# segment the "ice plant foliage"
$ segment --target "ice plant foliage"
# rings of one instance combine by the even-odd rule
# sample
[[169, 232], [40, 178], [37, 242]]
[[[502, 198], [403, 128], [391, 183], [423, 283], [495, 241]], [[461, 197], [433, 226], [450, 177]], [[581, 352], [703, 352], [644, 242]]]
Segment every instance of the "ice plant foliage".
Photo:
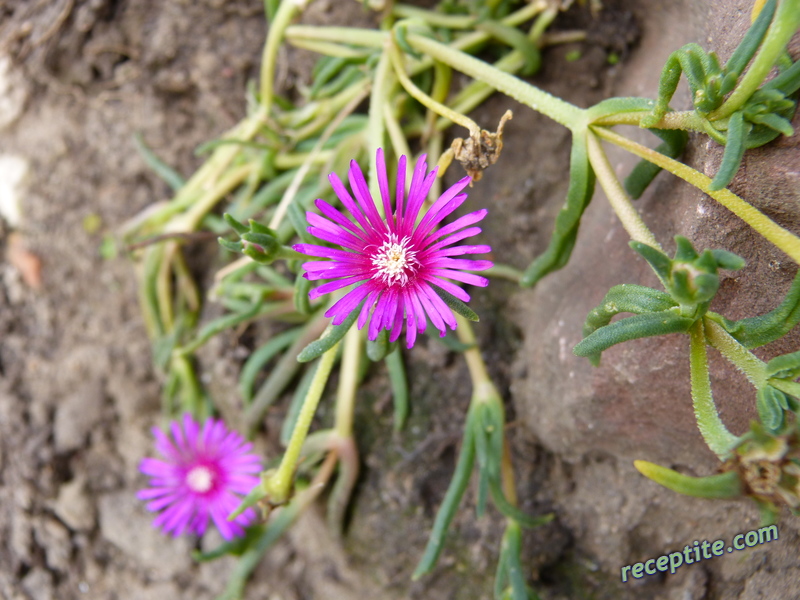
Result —
[[254, 474], [261, 471], [260, 458], [251, 453], [252, 445], [236, 432], [228, 430], [221, 420], [209, 419], [201, 426], [187, 413], [181, 423], [174, 421], [170, 428], [171, 436], [157, 428], [152, 429], [156, 439], [155, 448], [165, 459], [144, 458], [140, 464], [140, 470], [150, 477], [150, 487], [139, 492], [137, 498], [148, 501], [147, 509], [161, 513], [154, 519], [154, 526], [176, 537], [187, 531], [199, 534], [204, 533], [211, 517], [224, 538], [229, 540], [244, 533], [243, 527], [255, 520], [255, 513], [251, 508], [229, 522], [228, 515], [241, 503], [237, 494], [246, 494], [260, 482]]
[[487, 214], [485, 208], [463, 216], [440, 228], [440, 223], [466, 200], [467, 194], [462, 192], [471, 179], [466, 176], [444, 192], [425, 213], [422, 207], [436, 176], [436, 168], [428, 174], [424, 154], [416, 163], [409, 190], [406, 196], [406, 157], [401, 155], [398, 165], [394, 208], [382, 149], [377, 150], [377, 175], [384, 217], [380, 215], [358, 164], [352, 160], [348, 176], [354, 199], [336, 174], [330, 174], [329, 181], [349, 216], [321, 199], [315, 202], [321, 214], [308, 211], [309, 233], [340, 248], [309, 244], [294, 245], [296, 251], [327, 260], [304, 262], [305, 277], [310, 280], [334, 279], [310, 291], [309, 296], [313, 299], [348, 286], [354, 286], [326, 312], [326, 317], [332, 317], [334, 326], [340, 324], [363, 303], [356, 324], [361, 330], [369, 319], [368, 339], [375, 340], [381, 330], [390, 330], [390, 342], [398, 339], [405, 323], [407, 348], [413, 347], [418, 333], [425, 331], [428, 318], [444, 337], [447, 328], [456, 329], [455, 315], [436, 291], [437, 287], [466, 303], [471, 298], [463, 289], [449, 280], [484, 287], [488, 279], [465, 271], [480, 271], [492, 267], [491, 261], [452, 258], [458, 256], [491, 252], [488, 245], [452, 245], [481, 232], [475, 225]]

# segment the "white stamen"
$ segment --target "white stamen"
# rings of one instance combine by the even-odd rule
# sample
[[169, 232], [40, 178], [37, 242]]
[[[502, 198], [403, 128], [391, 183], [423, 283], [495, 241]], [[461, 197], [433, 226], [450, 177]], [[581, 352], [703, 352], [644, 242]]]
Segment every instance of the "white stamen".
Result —
[[214, 476], [211, 470], [204, 466], [196, 466], [187, 473], [185, 479], [186, 483], [193, 492], [200, 493], [204, 493], [210, 490], [214, 481]]
[[394, 234], [390, 234], [389, 239], [380, 246], [371, 259], [372, 265], [377, 268], [373, 275], [373, 279], [378, 279], [389, 285], [398, 283], [403, 286], [408, 283], [409, 275], [414, 273], [419, 263], [416, 258], [416, 251], [407, 248], [411, 238], [406, 237], [401, 240]]

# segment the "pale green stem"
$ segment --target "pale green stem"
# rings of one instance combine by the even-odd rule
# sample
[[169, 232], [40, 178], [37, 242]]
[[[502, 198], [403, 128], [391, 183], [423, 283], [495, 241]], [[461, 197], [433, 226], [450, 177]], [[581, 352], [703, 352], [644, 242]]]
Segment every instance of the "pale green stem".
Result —
[[335, 423], [334, 427], [338, 438], [350, 438], [353, 433], [353, 421], [355, 402], [358, 383], [358, 374], [362, 348], [361, 332], [355, 327], [351, 327], [345, 336], [343, 343], [343, 352], [340, 369], [340, 378], [336, 401]]
[[[391, 62], [389, 54], [389, 47], [391, 40], [387, 38], [375, 71], [373, 88], [371, 92], [367, 134], [368, 142], [369, 163], [370, 167], [368, 180], [370, 192], [374, 200], [380, 197], [380, 192], [377, 175], [377, 149], [383, 147], [384, 143], [385, 124], [384, 119], [384, 105], [388, 98], [390, 90], [394, 82], [391, 76]], [[380, 215], [387, 217], [390, 215], [384, 215], [383, 202], [377, 201], [375, 205]]]
[[645, 244], [662, 251], [661, 247], [636, 210], [616, 175], [600, 142], [591, 129], [588, 133], [588, 153], [591, 165], [611, 205], [631, 239]]
[[691, 387], [694, 411], [699, 429], [707, 445], [723, 461], [738, 441], [738, 438], [729, 432], [720, 418], [713, 399], [709, 377], [706, 347], [706, 341], [702, 320], [698, 320], [690, 330], [691, 343], [690, 348]]
[[[212, 155], [195, 173], [177, 193], [171, 201], [145, 217], [137, 224], [126, 228], [130, 230], [140, 227], [155, 226], [160, 225], [176, 214], [191, 207], [202, 194], [220, 178], [242, 148], [238, 144], [220, 145]], [[242, 121], [224, 135], [221, 139], [240, 140], [248, 140], [252, 139], [264, 123], [266, 116], [264, 109], [260, 108], [258, 112]]]
[[[309, 159], [310, 152], [297, 152], [295, 153], [288, 153], [283, 155], [279, 154], [275, 157], [274, 166], [280, 170], [288, 170], [300, 167]], [[311, 162], [314, 164], [323, 165], [329, 162], [335, 154], [335, 150], [322, 150], [316, 154], [315, 158]]]
[[213, 207], [226, 195], [235, 189], [253, 173], [259, 167], [254, 164], [246, 164], [233, 169], [222, 178], [193, 204], [185, 214], [173, 218], [164, 229], [164, 233], [186, 232], [195, 230], [200, 222]]
[[388, 32], [362, 28], [297, 25], [296, 25], [292, 25], [286, 28], [285, 36], [291, 41], [298, 39], [304, 39], [354, 45], [361, 47], [379, 48], [383, 47], [384, 41], [389, 36]]
[[295, 470], [300, 457], [303, 443], [307, 436], [310, 426], [331, 371], [339, 347], [338, 343], [322, 355], [320, 362], [307, 394], [304, 400], [288, 445], [279, 466], [263, 483], [264, 490], [272, 504], [282, 504], [288, 500], [291, 490]]
[[708, 115], [709, 120], [719, 120], [729, 116], [743, 106], [759, 87], [770, 72], [779, 58], [783, 53], [787, 44], [800, 26], [800, 2], [796, 0], [781, 0], [762, 44], [751, 65], [734, 90], [720, 107]]
[[322, 147], [341, 124], [347, 116], [351, 114], [366, 97], [369, 89], [365, 88], [344, 107], [324, 130], [319, 139], [295, 175], [277, 207], [269, 224], [270, 228], [274, 230], [278, 228], [312, 166], [323, 152]]
[[[316, 40], [355, 45], [363, 47], [382, 48], [385, 40], [391, 34], [386, 31], [379, 31], [361, 28], [315, 26], [294, 25], [287, 27], [286, 36], [289, 40], [297, 38]], [[529, 20], [547, 8], [547, 0], [536, 0], [501, 20], [504, 25], [515, 27]], [[461, 36], [451, 44], [452, 48], [464, 51], [475, 47], [485, 42], [491, 37], [488, 33], [478, 31]], [[417, 74], [433, 65], [433, 60], [425, 58], [411, 69], [412, 76]]]
[[789, 231], [777, 224], [753, 206], [726, 189], [715, 191], [709, 190], [711, 179], [688, 166], [607, 129], [598, 127], [594, 130], [597, 135], [670, 172], [706, 193], [747, 223], [760, 234], [784, 252], [797, 263], [800, 264], [800, 239]]
[[523, 276], [523, 271], [509, 265], [499, 264], [495, 263], [492, 267], [480, 273], [489, 277], [494, 277], [508, 280], [517, 283], [519, 283]]
[[[426, 151], [428, 156], [433, 157], [439, 157], [442, 155], [443, 145], [443, 134], [440, 132], [435, 132], [430, 138], [428, 142]], [[443, 178], [437, 175], [433, 182], [425, 204], [428, 206], [437, 200], [442, 195], [442, 188]]]
[[421, 52], [489, 85], [572, 130], [578, 130], [585, 127], [585, 111], [511, 75], [498, 70], [485, 62], [426, 37], [408, 32], [407, 40], [412, 47]]
[[757, 389], [763, 387], [767, 382], [765, 363], [758, 358], [729, 334], [721, 325], [709, 318], [704, 318], [706, 339], [710, 345], [716, 349], [728, 360], [737, 367]]
[[705, 332], [708, 343], [719, 351], [727, 359], [737, 367], [758, 390], [768, 384], [794, 397], [800, 397], [800, 383], [783, 379], [768, 378], [766, 372], [766, 364], [738, 342], [718, 323], [712, 319], [705, 319]]
[[472, 27], [476, 22], [476, 17], [468, 15], [449, 15], [404, 4], [395, 4], [392, 9], [395, 15], [401, 18], [413, 18], [421, 20], [431, 26], [445, 27], [451, 29], [467, 29]]
[[406, 176], [410, 178], [411, 169], [413, 166], [410, 160], [412, 155], [408, 142], [396, 117], [390, 102], [387, 100], [384, 104], [384, 122], [391, 142], [395, 152], [398, 157], [404, 155], [407, 157], [407, 171]]
[[311, 51], [322, 55], [343, 58], [354, 58], [359, 59], [365, 57], [365, 51], [352, 48], [344, 45], [331, 42], [311, 40], [297, 37], [289, 40], [291, 44], [298, 48]]
[[[660, 129], [674, 129], [691, 130], [700, 132], [704, 132], [707, 130], [705, 125], [706, 119], [694, 111], [677, 111], [675, 112], [668, 112], [664, 116], [654, 127]], [[592, 125], [602, 126], [627, 125], [639, 126], [641, 119], [649, 115], [651, 113], [645, 109], [641, 111], [636, 111], [617, 113], [592, 121]]]
[[280, 4], [273, 21], [269, 26], [268, 36], [263, 51], [260, 78], [260, 90], [261, 94], [260, 103], [268, 112], [271, 107], [274, 89], [274, 81], [278, 51], [283, 40], [286, 30], [294, 16], [300, 11], [301, 5], [305, 5], [306, 0], [284, 0]]
[[153, 256], [158, 256], [160, 261], [158, 264], [156, 290], [159, 314], [163, 329], [165, 333], [172, 333], [174, 326], [173, 297], [172, 290], [172, 262], [174, 255], [178, 250], [178, 245], [174, 242], [169, 242], [158, 248], [149, 249]]
[[473, 398], [479, 401], [487, 400], [493, 398], [499, 398], [499, 394], [489, 376], [487, 368], [477, 345], [477, 341], [470, 321], [459, 315], [456, 315], [457, 323], [456, 333], [460, 341], [464, 344], [470, 346], [464, 353], [467, 364], [474, 389]]
[[455, 111], [434, 99], [424, 92], [413, 83], [406, 73], [399, 50], [395, 44], [392, 44], [389, 51], [395, 73], [400, 82], [409, 94], [427, 108], [435, 112], [441, 116], [469, 130], [471, 137], [479, 138], [480, 134], [480, 127], [471, 119], [462, 114]]

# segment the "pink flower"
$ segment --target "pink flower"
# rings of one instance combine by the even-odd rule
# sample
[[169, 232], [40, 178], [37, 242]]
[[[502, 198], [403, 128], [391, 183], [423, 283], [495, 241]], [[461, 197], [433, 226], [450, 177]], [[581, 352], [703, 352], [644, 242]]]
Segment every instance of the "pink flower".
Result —
[[468, 214], [441, 228], [436, 227], [463, 203], [468, 194], [461, 192], [471, 179], [466, 176], [442, 194], [425, 214], [420, 212], [436, 175], [436, 169], [428, 173], [424, 155], [417, 161], [407, 199], [405, 191], [406, 156], [400, 158], [397, 171], [396, 201], [393, 209], [383, 152], [380, 148], [377, 152], [377, 174], [384, 216], [380, 216], [361, 170], [356, 161], [351, 161], [349, 181], [355, 197], [355, 202], [337, 175], [330, 173], [329, 180], [347, 212], [347, 216], [323, 200], [317, 200], [316, 205], [323, 216], [308, 211], [309, 233], [340, 248], [308, 244], [294, 245], [296, 251], [328, 260], [305, 262], [306, 278], [312, 280], [335, 279], [312, 290], [309, 295], [312, 299], [348, 286], [355, 285], [325, 313], [337, 326], [363, 302], [357, 321], [359, 330], [370, 320], [367, 336], [374, 341], [381, 330], [390, 330], [390, 341], [396, 341], [406, 323], [407, 348], [413, 347], [417, 334], [425, 331], [428, 318], [444, 337], [447, 326], [456, 329], [455, 315], [435, 290], [434, 285], [466, 303], [470, 296], [451, 280], [483, 287], [488, 284], [487, 279], [464, 271], [479, 271], [492, 267], [491, 261], [452, 258], [461, 255], [491, 252], [488, 245], [451, 245], [479, 233], [481, 229], [473, 226], [488, 214], [485, 209]]
[[154, 427], [155, 449], [167, 460], [144, 458], [140, 464], [140, 471], [151, 477], [148, 488], [138, 492], [137, 498], [148, 501], [147, 510], [160, 513], [154, 520], [153, 526], [176, 536], [188, 531], [200, 534], [205, 532], [210, 516], [224, 538], [229, 540], [244, 533], [243, 527], [251, 523], [256, 515], [252, 509], [248, 509], [231, 522], [228, 517], [239, 505], [240, 499], [236, 494], [246, 494], [260, 482], [254, 474], [261, 471], [260, 459], [250, 452], [253, 448], [237, 432], [228, 430], [222, 421], [209, 418], [202, 427], [187, 413], [180, 424], [177, 420], [170, 425], [171, 437]]

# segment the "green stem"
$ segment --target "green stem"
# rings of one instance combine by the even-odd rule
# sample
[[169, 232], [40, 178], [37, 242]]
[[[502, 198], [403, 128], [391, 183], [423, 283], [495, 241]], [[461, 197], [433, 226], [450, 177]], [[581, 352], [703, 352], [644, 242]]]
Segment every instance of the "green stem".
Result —
[[409, 158], [412, 156], [408, 142], [396, 117], [389, 101], [384, 103], [383, 111], [384, 117], [384, 122], [388, 135], [396, 156], [404, 155]]
[[723, 105], [708, 115], [710, 120], [719, 120], [729, 116], [743, 106], [759, 87], [772, 69], [785, 50], [787, 44], [800, 26], [800, 2], [796, 0], [782, 0], [779, 5], [761, 46], [750, 67]]
[[366, 50], [357, 50], [348, 46], [331, 42], [311, 40], [297, 37], [289, 40], [295, 47], [314, 52], [322, 55], [334, 57], [364, 59]]
[[409, 33], [407, 37], [409, 44], [417, 50], [495, 88], [516, 100], [545, 115], [568, 128], [575, 130], [585, 127], [585, 111], [511, 75], [498, 70], [485, 62], [453, 48], [417, 34]]
[[495, 263], [491, 268], [482, 272], [483, 275], [490, 277], [494, 277], [508, 280], [516, 283], [520, 282], [523, 276], [523, 271], [509, 265]]
[[[654, 126], [659, 129], [676, 129], [689, 130], [703, 132], [707, 130], [705, 124], [707, 120], [695, 111], [678, 111], [674, 112], [669, 112]], [[600, 118], [592, 122], [592, 125], [608, 127], [616, 125], [632, 125], [639, 126], [642, 118], [649, 115], [650, 111], [631, 111], [618, 113]]]
[[401, 18], [414, 18], [422, 20], [430, 26], [443, 27], [451, 29], [470, 29], [476, 22], [476, 17], [469, 15], [450, 15], [432, 11], [405, 4], [395, 4], [392, 9], [395, 15]]
[[343, 108], [324, 130], [314, 147], [296, 173], [277, 207], [269, 224], [270, 229], [277, 230], [307, 175], [312, 165], [322, 153], [324, 145], [348, 115], [350, 115], [366, 97], [368, 88], [364, 88]]
[[283, 504], [288, 500], [297, 463], [300, 457], [303, 443], [307, 436], [310, 426], [331, 371], [338, 350], [339, 342], [323, 354], [311, 385], [299, 413], [295, 427], [286, 450], [279, 466], [263, 483], [264, 490], [268, 496], [270, 502], [274, 504]]
[[767, 381], [764, 362], [759, 359], [727, 332], [715, 321], [709, 318], [703, 318], [704, 324], [705, 336], [709, 344], [716, 349], [728, 360], [737, 367], [757, 389], [766, 385]]
[[[367, 127], [369, 163], [370, 167], [368, 177], [369, 189], [374, 199], [380, 198], [380, 192], [377, 175], [377, 149], [384, 146], [385, 123], [383, 114], [384, 106], [393, 83], [391, 72], [390, 48], [391, 40], [387, 39], [376, 68], [370, 99], [370, 104]], [[379, 214], [384, 215], [383, 202], [375, 202]]]
[[631, 239], [661, 250], [661, 247], [634, 207], [630, 199], [618, 179], [598, 138], [590, 131], [587, 138], [589, 160], [602, 187], [611, 205]]
[[698, 320], [690, 330], [690, 350], [691, 390], [693, 405], [698, 427], [708, 447], [723, 460], [738, 441], [737, 437], [730, 433], [721, 420], [713, 399], [709, 376], [706, 348], [706, 340], [702, 320]]
[[384, 31], [379, 31], [363, 28], [316, 26], [300, 25], [291, 25], [286, 28], [285, 35], [290, 41], [294, 39], [304, 39], [356, 45], [361, 47], [382, 48], [385, 41], [389, 34]]
[[395, 73], [402, 85], [410, 95], [426, 107], [443, 117], [469, 130], [470, 136], [478, 139], [480, 135], [480, 127], [471, 119], [462, 114], [455, 111], [433, 98], [424, 92], [413, 83], [406, 73], [399, 50], [396, 44], [390, 44], [389, 52]]
[[267, 40], [264, 46], [260, 76], [260, 90], [261, 94], [260, 103], [268, 112], [271, 107], [274, 89], [274, 79], [278, 52], [287, 28], [293, 18], [300, 11], [300, 4], [293, 0], [286, 0], [281, 2], [274, 19], [270, 25]]
[[343, 354], [340, 369], [340, 378], [336, 401], [335, 426], [336, 435], [341, 439], [350, 438], [353, 433], [353, 420], [355, 400], [358, 384], [358, 370], [361, 354], [361, 332], [352, 326], [345, 336], [343, 343]]
[[726, 189], [714, 191], [709, 190], [711, 179], [692, 168], [678, 161], [646, 147], [605, 128], [598, 127], [593, 130], [598, 136], [615, 144], [642, 158], [647, 160], [670, 172], [706, 193], [747, 223], [760, 234], [784, 252], [797, 263], [800, 264], [800, 239], [789, 231], [776, 223], [753, 206]]
[[486, 392], [494, 390], [494, 386], [489, 375], [484, 361], [481, 355], [473, 329], [470, 322], [460, 315], [456, 315], [457, 323], [456, 333], [460, 341], [470, 348], [464, 352], [475, 392], [472, 397], [500, 397], [496, 392], [492, 394]]

